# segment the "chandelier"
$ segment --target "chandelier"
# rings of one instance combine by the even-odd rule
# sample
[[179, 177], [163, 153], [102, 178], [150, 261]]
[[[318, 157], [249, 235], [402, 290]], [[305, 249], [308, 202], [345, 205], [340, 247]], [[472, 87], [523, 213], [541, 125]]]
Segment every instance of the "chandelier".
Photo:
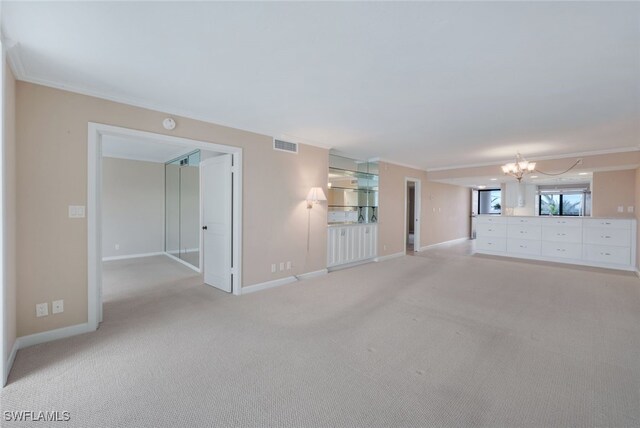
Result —
[[536, 163], [527, 161], [520, 153], [517, 153], [515, 162], [506, 164], [501, 167], [504, 174], [514, 176], [520, 183], [525, 174], [535, 171]]

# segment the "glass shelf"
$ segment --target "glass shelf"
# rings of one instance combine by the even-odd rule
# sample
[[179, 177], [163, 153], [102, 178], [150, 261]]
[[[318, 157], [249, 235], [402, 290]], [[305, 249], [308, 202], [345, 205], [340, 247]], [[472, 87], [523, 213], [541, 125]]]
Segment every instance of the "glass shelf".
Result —
[[328, 184], [328, 223], [368, 223], [377, 221], [377, 216], [379, 180], [377, 163], [369, 162], [363, 162], [341, 156], [330, 154], [329, 159]]

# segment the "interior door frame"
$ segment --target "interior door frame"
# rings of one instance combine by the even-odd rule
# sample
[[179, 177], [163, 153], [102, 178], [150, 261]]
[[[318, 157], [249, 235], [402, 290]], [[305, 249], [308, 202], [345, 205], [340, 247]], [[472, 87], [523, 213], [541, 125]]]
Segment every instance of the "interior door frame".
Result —
[[421, 229], [421, 180], [416, 178], [409, 177], [405, 177], [404, 182], [404, 227], [403, 234], [404, 238], [403, 240], [404, 244], [403, 248], [406, 250], [407, 245], [408, 215], [407, 207], [408, 201], [408, 185], [411, 181], [415, 185], [414, 196], [414, 243], [413, 247], [415, 252], [419, 252], [421, 248], [420, 244], [421, 236], [420, 227]]
[[87, 238], [88, 252], [88, 321], [89, 327], [95, 330], [102, 319], [102, 301], [101, 297], [102, 279], [102, 220], [101, 216], [102, 198], [102, 137], [106, 135], [120, 137], [131, 138], [158, 143], [167, 143], [199, 148], [205, 150], [232, 154], [233, 164], [232, 171], [234, 175], [232, 194], [233, 198], [233, 235], [232, 239], [233, 251], [233, 265], [231, 271], [233, 278], [232, 294], [241, 296], [242, 288], [242, 170], [243, 164], [242, 159], [243, 153], [242, 148], [209, 142], [109, 125], [92, 122], [88, 122], [88, 155], [87, 210], [88, 232]]

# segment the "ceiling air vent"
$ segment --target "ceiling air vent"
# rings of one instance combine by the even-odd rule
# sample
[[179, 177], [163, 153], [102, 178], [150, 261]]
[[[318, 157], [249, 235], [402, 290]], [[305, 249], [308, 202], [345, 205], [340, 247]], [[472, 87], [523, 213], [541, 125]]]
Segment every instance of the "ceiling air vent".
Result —
[[289, 142], [276, 139], [274, 139], [274, 150], [285, 151], [285, 152], [294, 153], [298, 153], [298, 144], [296, 143]]

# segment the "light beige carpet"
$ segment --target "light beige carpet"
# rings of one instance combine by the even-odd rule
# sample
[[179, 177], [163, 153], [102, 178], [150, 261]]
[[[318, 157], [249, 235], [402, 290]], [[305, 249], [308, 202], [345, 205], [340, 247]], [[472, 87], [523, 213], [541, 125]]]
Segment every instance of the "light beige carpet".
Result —
[[640, 280], [631, 274], [530, 263], [469, 255], [467, 244], [331, 273], [326, 276], [236, 298], [202, 285], [189, 269], [162, 257], [112, 264], [105, 270], [109, 284], [103, 326], [96, 332], [19, 351], [8, 385], [1, 393], [2, 410], [55, 410], [71, 412], [71, 423], [56, 425], [84, 427], [243, 426], [251, 427], [494, 426], [503, 427], [640, 426]]

